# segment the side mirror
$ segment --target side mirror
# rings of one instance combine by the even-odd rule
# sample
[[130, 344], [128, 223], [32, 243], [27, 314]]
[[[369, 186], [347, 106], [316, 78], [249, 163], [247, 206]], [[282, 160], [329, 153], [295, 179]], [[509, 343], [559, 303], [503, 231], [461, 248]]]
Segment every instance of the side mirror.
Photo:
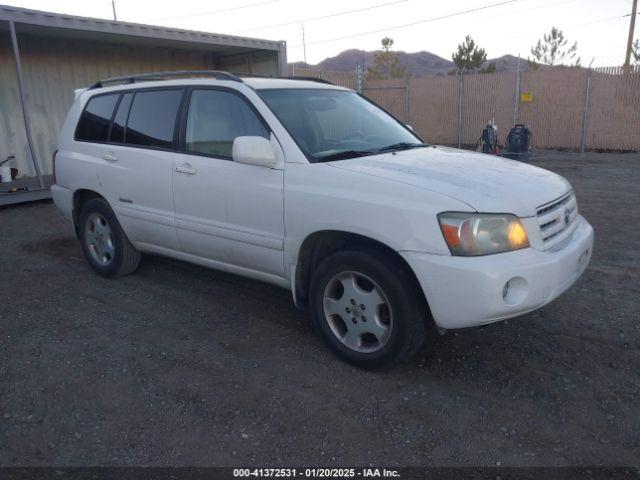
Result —
[[240, 163], [259, 166], [270, 167], [274, 166], [277, 162], [277, 157], [273, 147], [268, 139], [258, 136], [240, 136], [234, 140], [232, 148], [232, 157], [233, 161]]

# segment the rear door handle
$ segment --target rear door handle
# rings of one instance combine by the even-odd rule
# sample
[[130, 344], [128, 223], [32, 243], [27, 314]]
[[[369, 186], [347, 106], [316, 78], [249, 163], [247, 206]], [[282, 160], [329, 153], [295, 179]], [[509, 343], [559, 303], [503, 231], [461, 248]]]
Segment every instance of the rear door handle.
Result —
[[114, 162], [118, 160], [118, 157], [114, 154], [111, 152], [110, 152], [103, 155], [103, 159], [110, 162]]
[[182, 164], [184, 165], [177, 166], [175, 169], [176, 172], [181, 173], [192, 175], [196, 174], [197, 170], [194, 168], [192, 168], [190, 164]]

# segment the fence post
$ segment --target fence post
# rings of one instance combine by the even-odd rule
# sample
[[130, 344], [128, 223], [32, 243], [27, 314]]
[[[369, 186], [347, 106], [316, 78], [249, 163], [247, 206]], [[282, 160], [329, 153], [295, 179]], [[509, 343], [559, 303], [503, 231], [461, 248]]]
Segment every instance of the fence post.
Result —
[[463, 139], [463, 108], [464, 86], [464, 82], [463, 77], [464, 79], [462, 72], [459, 75], [459, 108], [458, 117], [459, 115], [458, 122], [458, 148], [461, 148]]
[[580, 150], [581, 154], [585, 154], [586, 143], [586, 139], [588, 124], [589, 105], [590, 95], [590, 91], [591, 75], [592, 71], [590, 67], [587, 70], [586, 85], [585, 100], [583, 113], [581, 135], [581, 143]]
[[405, 77], [404, 101], [404, 108], [405, 124], [409, 124], [410, 122], [410, 99], [409, 94], [410, 82], [410, 78], [409, 76]]
[[362, 65], [358, 64], [357, 66], [356, 64], [356, 91], [361, 94], [362, 94], [363, 88], [363, 69]]
[[520, 55], [518, 58], [516, 77], [515, 93], [514, 106], [514, 125], [518, 124], [519, 122], [520, 108], [519, 110], [520, 96], [521, 81], [520, 64]]

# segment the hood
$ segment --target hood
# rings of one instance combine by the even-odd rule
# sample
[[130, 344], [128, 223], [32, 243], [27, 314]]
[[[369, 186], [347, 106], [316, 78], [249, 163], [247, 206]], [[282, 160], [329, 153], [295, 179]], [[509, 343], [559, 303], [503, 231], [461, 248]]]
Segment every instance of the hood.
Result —
[[550, 171], [521, 162], [490, 155], [444, 147], [428, 147], [327, 163], [333, 167], [378, 177], [421, 188], [457, 199], [469, 205], [477, 211], [485, 213], [512, 213], [522, 217], [535, 216], [537, 207], [562, 196], [571, 189], [570, 184], [562, 177]]

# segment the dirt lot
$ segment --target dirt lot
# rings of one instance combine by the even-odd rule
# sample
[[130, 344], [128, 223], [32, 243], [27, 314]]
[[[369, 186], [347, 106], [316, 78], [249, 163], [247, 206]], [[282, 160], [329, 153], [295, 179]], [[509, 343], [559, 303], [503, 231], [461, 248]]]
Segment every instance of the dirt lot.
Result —
[[640, 155], [577, 155], [545, 153], [533, 162], [567, 176], [577, 191], [580, 209], [597, 230], [594, 258], [585, 275], [569, 292], [547, 307], [518, 319], [434, 338], [415, 362], [381, 374], [357, 370], [336, 359], [311, 332], [306, 315], [295, 310], [287, 291], [180, 262], [148, 256], [137, 274], [113, 281], [92, 274], [71, 231], [50, 202], [0, 209], [0, 465], [361, 465], [638, 465], [640, 448]]

